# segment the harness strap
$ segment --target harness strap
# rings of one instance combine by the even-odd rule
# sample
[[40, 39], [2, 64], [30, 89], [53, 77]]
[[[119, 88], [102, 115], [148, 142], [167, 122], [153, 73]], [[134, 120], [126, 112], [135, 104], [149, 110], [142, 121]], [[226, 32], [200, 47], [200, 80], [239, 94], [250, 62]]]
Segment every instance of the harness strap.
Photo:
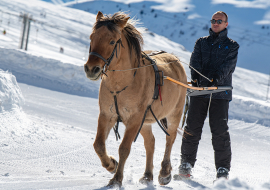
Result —
[[148, 105], [145, 111], [142, 122], [141, 121], [141, 125], [134, 140], [135, 143], [136, 141], [138, 136], [144, 123], [146, 116], [146, 115], [148, 111], [149, 110], [150, 110], [153, 116], [160, 127], [166, 135], [170, 136], [169, 134], [164, 128], [156, 117], [151, 107], [152, 103], [151, 105]]
[[117, 116], [118, 114], [117, 122], [114, 128], [113, 128], [115, 133], [116, 139], [117, 142], [119, 138], [120, 139], [121, 139], [120, 135], [118, 131], [119, 123], [120, 122], [122, 121], [120, 116], [119, 113], [117, 102], [117, 98], [115, 94], [114, 97], [115, 105]]
[[161, 104], [163, 107], [162, 101], [162, 97], [161, 92], [160, 85], [158, 85], [159, 93]]
[[159, 93], [160, 77], [159, 72], [157, 66], [158, 65], [153, 65], [154, 70], [155, 74], [155, 87], [154, 92], [153, 99], [156, 99], [154, 100], [158, 99]]
[[[123, 90], [118, 91], [114, 92], [117, 94], [116, 95], [125, 90], [128, 86], [127, 86], [122, 89]], [[113, 95], [114, 93], [113, 91], [110, 91]]]
[[[113, 128], [116, 138], [116, 141], [118, 141], [118, 139], [121, 139], [118, 129], [119, 127], [119, 123], [122, 122], [122, 119], [121, 119], [118, 107], [117, 100], [117, 95], [121, 92], [125, 90], [128, 86], [125, 87], [121, 90], [120, 91], [116, 91], [114, 97], [115, 107], [118, 118], [117, 116], [117, 122], [116, 124]], [[114, 93], [113, 91], [110, 91], [113, 95]]]
[[164, 53], [168, 53], [166, 51], [162, 50], [158, 51], [154, 51], [149, 54], [148, 55], [148, 56], [152, 56]]
[[150, 105], [150, 110], [156, 121], [160, 127], [167, 136], [171, 136], [169, 134], [160, 123], [158, 119], [156, 117]]
[[[156, 66], [156, 61], [152, 59], [144, 52], [142, 52], [142, 57], [147, 59], [152, 64], [155, 74], [155, 84], [153, 97], [153, 101], [152, 103], [160, 96], [161, 104], [162, 102], [161, 94], [160, 87], [161, 86], [163, 86], [163, 79], [164, 77], [163, 72], [164, 71], [159, 71], [157, 65]], [[166, 135], [170, 136], [164, 128], [160, 123], [158, 119], [156, 117], [151, 107], [152, 104], [151, 104], [149, 105], [148, 105], [145, 111], [141, 125], [134, 140], [134, 142], [135, 142], [140, 132], [142, 127], [145, 120], [146, 115], [149, 109], [150, 109], [151, 112], [156, 121], [161, 128], [164, 132]], [[149, 54], [151, 55], [149, 56], [154, 55], [161, 53], [165, 53], [166, 52], [162, 51], [155, 54]], [[161, 84], [160, 76], [160, 72], [162, 73], [162, 82]], [[144, 61], [143, 59], [143, 64], [145, 65]]]
[[[142, 56], [151, 62], [152, 65], [155, 73], [155, 86], [153, 98], [153, 104], [154, 100], [158, 99], [158, 96], [160, 96], [160, 99], [162, 103], [162, 101], [160, 87], [161, 86], [163, 86], [163, 80], [164, 76], [163, 75], [163, 71], [159, 71], [157, 66], [155, 60], [151, 59], [148, 55], [143, 52], [142, 51]], [[115, 107], [117, 115], [118, 116], [116, 125], [113, 127], [116, 138], [116, 140], [121, 139], [118, 129], [119, 127], [119, 123], [122, 122], [119, 111], [117, 101], [117, 94], [118, 94], [126, 89], [129, 86], [125, 86], [121, 91], [115, 91], [117, 92], [110, 91], [114, 96]], [[166, 135], [170, 136], [164, 128], [160, 123], [156, 117], [151, 107], [152, 103], [151, 105], [148, 105], [145, 111], [141, 125], [135, 138], [134, 141], [135, 142], [140, 132], [146, 117], [146, 115], [149, 109], [150, 109], [151, 112], [156, 121], [161, 128], [165, 133]], [[90, 52], [89, 56], [90, 55], [94, 55], [102, 59], [105, 63], [104, 69], [106, 65], [108, 67], [114, 55], [115, 50], [116, 52], [116, 58], [117, 56], [117, 43], [116, 45], [111, 55], [107, 60], [98, 54], [94, 52]], [[162, 82], [161, 84], [160, 76], [159, 72], [162, 72]], [[117, 42], [118, 43], [122, 43], [121, 42], [120, 38]], [[135, 78], [136, 72], [136, 71], [135, 71], [134, 76]], [[160, 52], [158, 53], [162, 53], [164, 52]], [[143, 62], [144, 64], [144, 59]]]
[[119, 44], [119, 52], [120, 50], [120, 44], [123, 48], [124, 47], [122, 43], [121, 38], [116, 42], [116, 43], [114, 48], [109, 58], [107, 59], [106, 59], [102, 56], [99, 54], [95, 52], [91, 52], [91, 45], [90, 48], [89, 56], [92, 55], [96, 56], [104, 61], [105, 63], [103, 70], [103, 73], [106, 73], [105, 68], [106, 70], [106, 66], [108, 68], [114, 56], [114, 53], [116, 53], [116, 58], [118, 58], [117, 51], [117, 47]]
[[[153, 98], [154, 100], [158, 99], [160, 86], [163, 86], [163, 72], [164, 71], [159, 71], [157, 65], [156, 66], [156, 61], [150, 58], [146, 53], [142, 52], [142, 57], [148, 59], [146, 60], [150, 61], [153, 67], [155, 74], [155, 84]], [[159, 73], [161, 72], [162, 74], [162, 78], [160, 78], [160, 74]], [[159, 53], [164, 53], [164, 51], [163, 51]], [[151, 55], [155, 55], [157, 54], [153, 54]], [[161, 82], [162, 79], [162, 84]]]
[[143, 119], [141, 123], [141, 125], [134, 140], [135, 143], [140, 132], [142, 127], [145, 120], [146, 115], [151, 106], [150, 104], [146, 109], [144, 114]]
[[105, 63], [106, 65], [108, 62], [108, 60], [103, 57], [99, 54], [95, 52], [91, 52], [90, 51], [89, 56], [92, 55], [96, 56], [103, 60]]

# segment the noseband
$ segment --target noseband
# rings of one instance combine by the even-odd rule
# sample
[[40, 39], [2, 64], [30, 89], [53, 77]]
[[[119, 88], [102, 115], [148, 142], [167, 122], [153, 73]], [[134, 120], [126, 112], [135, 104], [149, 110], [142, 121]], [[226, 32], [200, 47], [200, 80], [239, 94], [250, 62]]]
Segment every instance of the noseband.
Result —
[[114, 53], [116, 53], [116, 57], [118, 58], [117, 51], [117, 45], [119, 45], [119, 52], [120, 50], [120, 44], [123, 48], [124, 47], [122, 43], [121, 38], [116, 42], [116, 43], [114, 48], [109, 58], [107, 59], [106, 59], [98, 53], [94, 52], [91, 52], [91, 45], [90, 47], [89, 58], [91, 54], [92, 55], [93, 55], [101, 59], [105, 62], [105, 64], [102, 71], [104, 73], [106, 73], [108, 68], [111, 63], [112, 60], [114, 56]]

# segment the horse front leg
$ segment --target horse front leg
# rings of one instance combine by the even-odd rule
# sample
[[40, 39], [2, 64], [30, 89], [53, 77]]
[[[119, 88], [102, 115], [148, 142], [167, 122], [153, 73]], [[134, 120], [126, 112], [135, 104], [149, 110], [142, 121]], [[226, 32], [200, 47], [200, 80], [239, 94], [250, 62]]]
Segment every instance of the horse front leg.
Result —
[[163, 160], [161, 164], [161, 168], [158, 179], [161, 186], [162, 185], [167, 185], [171, 180], [171, 171], [172, 169], [170, 160], [172, 147], [176, 137], [177, 133], [177, 128], [179, 124], [181, 115], [177, 115], [176, 118], [171, 119], [167, 119], [170, 121], [167, 123], [171, 123], [169, 127], [168, 125], [168, 132], [170, 135], [171, 136], [166, 136], [166, 146]]
[[144, 139], [144, 144], [146, 152], [146, 166], [145, 170], [144, 175], [139, 181], [143, 184], [147, 184], [152, 181], [153, 181], [153, 168], [154, 168], [153, 164], [153, 160], [155, 145], [155, 139], [153, 134], [152, 131], [151, 125], [144, 125], [141, 130], [141, 132], [140, 132]]
[[115, 174], [113, 178], [112, 178], [107, 186], [110, 187], [112, 187], [116, 185], [120, 187], [122, 184], [124, 168], [125, 163], [127, 158], [128, 158], [131, 148], [132, 142], [133, 142], [138, 131], [140, 126], [140, 119], [137, 118], [139, 117], [133, 117], [128, 123], [127, 121], [126, 130], [123, 139], [119, 147], [119, 161], [117, 169]]
[[106, 117], [104, 114], [100, 114], [98, 120], [98, 125], [96, 137], [95, 141], [93, 145], [95, 150], [101, 161], [103, 167], [107, 169], [109, 172], [114, 173], [116, 172], [117, 167], [118, 163], [117, 162], [112, 156], [108, 156], [106, 149], [105, 142], [109, 134], [109, 133], [115, 122], [116, 121], [111, 121], [110, 118]]

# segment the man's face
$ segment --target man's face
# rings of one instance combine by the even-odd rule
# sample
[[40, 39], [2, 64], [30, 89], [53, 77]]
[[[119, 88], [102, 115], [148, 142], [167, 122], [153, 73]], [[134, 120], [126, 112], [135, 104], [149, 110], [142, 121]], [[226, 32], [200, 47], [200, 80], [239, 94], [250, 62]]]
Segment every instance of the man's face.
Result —
[[212, 21], [213, 19], [217, 21], [218, 20], [222, 20], [222, 23], [220, 24], [219, 25], [216, 21], [215, 24], [212, 24], [211, 22], [211, 27], [212, 31], [216, 33], [220, 33], [222, 31], [226, 28], [227, 28], [228, 24], [229, 23], [224, 21], [226, 21], [226, 17], [225, 15], [221, 13], [218, 13], [212, 16]]

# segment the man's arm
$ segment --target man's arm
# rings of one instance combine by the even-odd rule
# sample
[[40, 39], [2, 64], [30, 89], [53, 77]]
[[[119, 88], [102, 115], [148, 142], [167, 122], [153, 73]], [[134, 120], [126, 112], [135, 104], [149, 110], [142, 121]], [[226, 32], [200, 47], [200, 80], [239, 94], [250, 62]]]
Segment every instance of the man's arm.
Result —
[[226, 77], [230, 74], [234, 72], [236, 66], [238, 54], [239, 44], [236, 42], [235, 42], [225, 60], [221, 66], [217, 69], [215, 76], [213, 76], [213, 79], [221, 80]]
[[[195, 42], [194, 51], [192, 53], [190, 60], [190, 66], [191, 66], [195, 69], [200, 72], [202, 72], [202, 67], [201, 62], [202, 58], [201, 53], [201, 39], [199, 39]], [[199, 74], [190, 67], [191, 71], [191, 76], [192, 80], [199, 79]]]

